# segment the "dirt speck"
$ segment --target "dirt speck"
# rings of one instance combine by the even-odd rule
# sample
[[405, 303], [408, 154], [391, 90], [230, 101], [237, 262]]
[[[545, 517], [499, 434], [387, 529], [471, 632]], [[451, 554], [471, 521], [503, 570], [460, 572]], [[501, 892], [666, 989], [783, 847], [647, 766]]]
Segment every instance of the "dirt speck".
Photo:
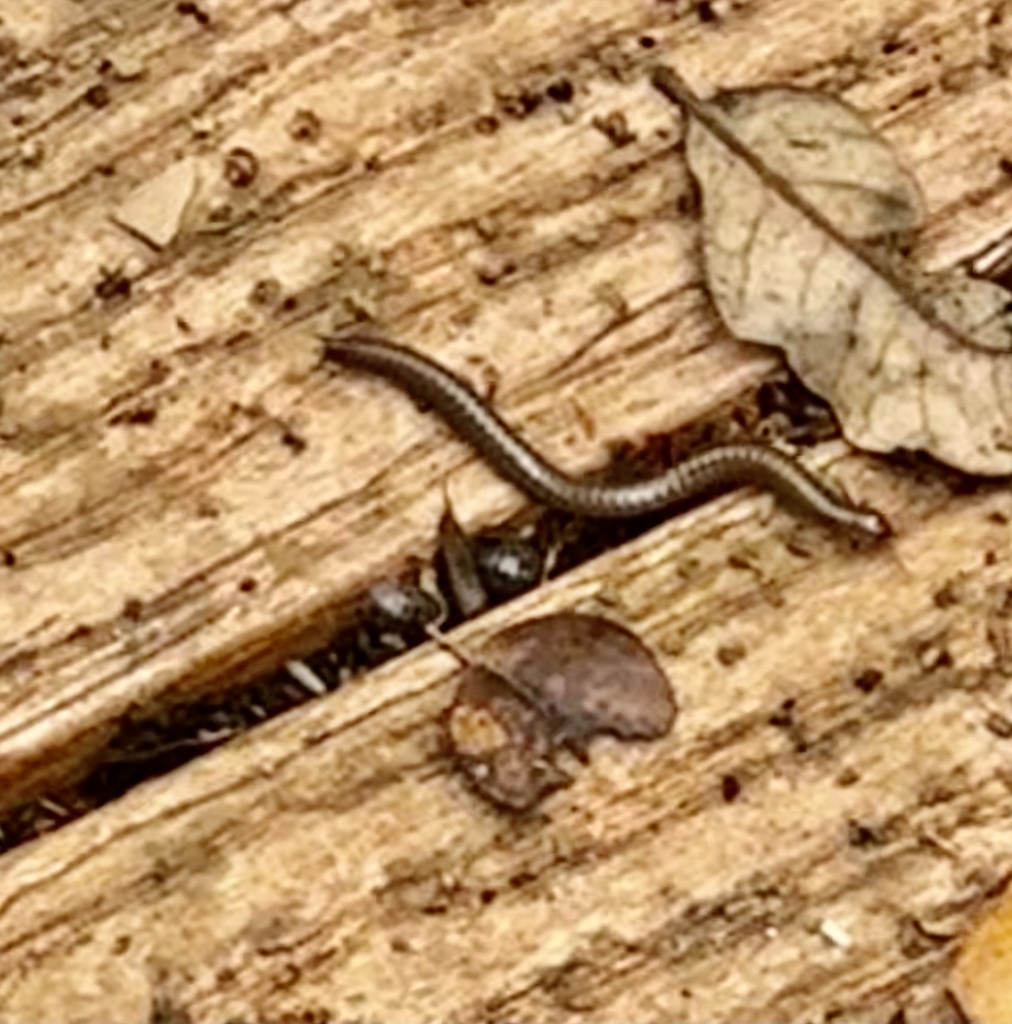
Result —
[[259, 163], [255, 154], [245, 148], [237, 147], [232, 149], [226, 154], [223, 171], [224, 176], [229, 185], [235, 188], [247, 188], [253, 183], [259, 173]]
[[314, 142], [320, 137], [322, 126], [319, 117], [312, 111], [305, 109], [301, 109], [296, 112], [289, 125], [288, 130], [292, 138], [300, 142]]
[[873, 668], [869, 668], [862, 671], [854, 680], [854, 686], [863, 693], [872, 693], [880, 684], [884, 678], [884, 674], [879, 670]]
[[722, 645], [717, 649], [716, 656], [720, 664], [726, 667], [730, 667], [743, 659], [747, 653], [744, 644], [734, 641]]
[[267, 278], [256, 282], [250, 292], [249, 301], [252, 305], [268, 308], [279, 307], [283, 297], [283, 289], [281, 284], [277, 279]]
[[515, 91], [503, 91], [497, 95], [497, 102], [500, 109], [508, 116], [518, 119], [524, 119], [538, 109], [542, 102], [543, 98], [541, 94], [533, 90], [521, 88]]
[[106, 85], [99, 83], [88, 88], [83, 95], [84, 102], [95, 109], [101, 109], [109, 105], [110, 101], [110, 96], [108, 88]]
[[997, 712], [993, 712], [986, 718], [986, 726], [991, 733], [1000, 738], [1005, 739], [1012, 738], [1012, 721], [1008, 717]]
[[189, 0], [185, 0], [176, 4], [177, 13], [184, 16], [189, 16], [201, 26], [206, 27], [210, 25], [211, 21], [211, 17], [196, 3]]
[[95, 296], [107, 305], [128, 300], [132, 292], [132, 283], [129, 278], [118, 269], [111, 269], [103, 267], [100, 271], [100, 278], [94, 289]]
[[553, 101], [557, 103], [564, 104], [571, 102], [574, 96], [574, 89], [571, 82], [567, 79], [563, 78], [553, 82], [547, 86], [545, 91], [547, 96]]
[[631, 144], [636, 141], [637, 137], [634, 131], [629, 127], [625, 114], [619, 111], [615, 111], [606, 115], [593, 117], [592, 126], [600, 132], [617, 148], [622, 148]]

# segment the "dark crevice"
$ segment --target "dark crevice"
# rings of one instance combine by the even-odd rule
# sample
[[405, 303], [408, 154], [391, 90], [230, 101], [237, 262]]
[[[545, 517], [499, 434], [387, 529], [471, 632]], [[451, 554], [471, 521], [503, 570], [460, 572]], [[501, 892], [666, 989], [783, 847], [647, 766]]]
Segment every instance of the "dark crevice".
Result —
[[[56, 829], [122, 795], [144, 781], [172, 771], [204, 753], [245, 734], [254, 727], [329, 691], [428, 640], [423, 615], [398, 618], [383, 611], [383, 602], [367, 597], [350, 605], [359, 609], [321, 650], [238, 688], [223, 689], [195, 700], [143, 710], [120, 721], [113, 736], [82, 778], [46, 792], [0, 815], [0, 853]], [[786, 374], [762, 383], [754, 392], [715, 412], [711, 419], [691, 424], [673, 434], [648, 437], [641, 445], [615, 445], [610, 464], [594, 478], [619, 483], [656, 475], [671, 467], [692, 449], [732, 440], [781, 438], [804, 447], [839, 435], [830, 411]], [[531, 545], [541, 558], [551, 552], [550, 578], [557, 577], [657, 526], [678, 511], [624, 521], [588, 521], [552, 511], [529, 512], [474, 539], [477, 544], [505, 538]], [[437, 611], [443, 605], [441, 628], [449, 629], [463, 621], [445, 587], [445, 571], [434, 573], [442, 591], [433, 602]], [[395, 580], [376, 581], [398, 593], [425, 594], [419, 587], [422, 565], [418, 561]], [[512, 598], [492, 590], [490, 607]]]
[[[429, 639], [424, 625], [438, 616], [441, 630], [451, 629], [463, 620], [446, 588], [437, 553], [435, 560], [408, 559], [401, 575], [376, 581], [368, 592], [343, 604], [350, 610], [326, 645], [296, 662], [281, 662], [282, 667], [237, 686], [221, 681], [215, 694], [141, 710], [118, 723], [114, 734], [80, 777], [53, 787], [0, 815], [0, 854], [62, 826], [128, 792], [140, 783], [175, 770], [189, 761], [250, 731], [255, 726], [339, 687]], [[640, 444], [623, 443], [613, 446], [608, 467], [592, 476], [594, 480], [621, 483], [656, 476], [679, 462], [687, 453], [716, 444], [740, 440], [785, 441], [804, 448], [839, 436], [839, 429], [828, 407], [805, 390], [786, 370], [760, 384], [756, 389], [715, 410], [709, 418], [688, 425], [671, 434], [649, 436]], [[630, 520], [582, 520], [556, 511], [528, 509], [514, 520], [471, 538], [476, 545], [502, 540], [529, 545], [550, 567], [545, 578], [554, 578], [627, 543], [680, 513], [680, 509]], [[980, 485], [923, 458], [910, 455], [890, 460], [897, 470], [960, 494], [976, 490]], [[389, 595], [415, 595], [412, 614], [391, 613]], [[489, 590], [489, 608], [512, 598], [516, 592]], [[420, 587], [423, 576], [441, 584], [434, 595]]]

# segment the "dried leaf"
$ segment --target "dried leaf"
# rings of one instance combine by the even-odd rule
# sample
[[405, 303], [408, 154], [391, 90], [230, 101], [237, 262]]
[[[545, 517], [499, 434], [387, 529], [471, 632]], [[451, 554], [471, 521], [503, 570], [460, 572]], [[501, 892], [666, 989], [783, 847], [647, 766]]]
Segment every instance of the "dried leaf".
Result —
[[551, 724], [537, 709], [521, 698], [507, 681], [481, 666], [473, 666], [461, 672], [461, 683], [455, 700], [446, 717], [446, 729], [449, 747], [458, 767], [478, 792], [493, 803], [512, 811], [527, 811], [551, 792], [570, 783], [572, 778], [555, 764], [555, 744]]
[[631, 632], [606, 618], [572, 613], [561, 613], [518, 623], [491, 638], [482, 649], [482, 656], [553, 718], [557, 738], [580, 749], [593, 735], [610, 734], [623, 738], [658, 738], [671, 730], [676, 710], [670, 683], [647, 647]]
[[[922, 221], [922, 198], [916, 181], [903, 167], [893, 151], [856, 110], [836, 98], [817, 92], [792, 88], [769, 88], [718, 94], [709, 104], [735, 133], [739, 140], [768, 168], [791, 182], [803, 198], [823, 213], [848, 237], [868, 240], [909, 233]], [[748, 224], [731, 224], [733, 217], [749, 211], [748, 223], [754, 223], [768, 204], [768, 183], [751, 182], [741, 189], [744, 171], [755, 178], [695, 119], [689, 125], [688, 154], [691, 168], [703, 187], [715, 223], [727, 230], [749, 232]]]
[[447, 499], [438, 530], [440, 560], [446, 572], [447, 582], [454, 604], [464, 618], [470, 618], [484, 611], [488, 605], [488, 596], [482, 583], [471, 544], [456, 519]]
[[921, 206], [917, 187], [888, 147], [858, 113], [839, 100], [818, 93], [775, 88], [723, 94], [704, 104], [667, 68], [655, 73], [655, 84], [692, 111], [687, 140], [688, 161], [703, 193], [704, 251], [711, 294], [728, 328], [743, 339], [780, 347], [804, 383], [831, 403], [850, 442], [869, 451], [922, 450], [963, 471], [985, 475], [1012, 474], [1012, 294], [996, 285], [951, 274], [928, 277], [906, 267], [892, 240], [918, 226]]
[[482, 660], [463, 670], [456, 698], [445, 719], [449, 752], [475, 789], [493, 803], [514, 811], [528, 810], [549, 793], [572, 781], [555, 760], [565, 748], [586, 761], [586, 742], [596, 734], [609, 733], [624, 738], [656, 738], [670, 731], [676, 711], [670, 684], [647, 648], [631, 632], [604, 618], [568, 613], [562, 613], [519, 623], [490, 638], [479, 652]]
[[963, 946], [953, 972], [951, 986], [962, 1010], [977, 1024], [1001, 1021], [1012, 1021], [1012, 887], [1008, 887], [995, 908], [972, 930]]

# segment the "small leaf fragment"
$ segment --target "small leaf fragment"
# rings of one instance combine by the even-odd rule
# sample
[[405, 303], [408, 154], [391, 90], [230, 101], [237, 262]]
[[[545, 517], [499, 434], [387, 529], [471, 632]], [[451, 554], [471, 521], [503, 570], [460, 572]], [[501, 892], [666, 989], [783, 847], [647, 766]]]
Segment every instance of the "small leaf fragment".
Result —
[[448, 500], [438, 526], [439, 552], [442, 564], [445, 568], [449, 587], [455, 605], [464, 618], [470, 618], [484, 611], [488, 605], [488, 596], [480, 578], [474, 552], [468, 538], [457, 521]]
[[480, 650], [481, 662], [464, 669], [454, 704], [447, 713], [445, 723], [448, 746], [458, 766], [478, 792], [496, 805], [515, 811], [527, 811], [554, 790], [571, 783], [571, 776], [557, 765], [557, 758], [565, 748], [585, 762], [587, 741], [606, 732], [624, 739], [648, 739], [663, 736], [672, 728], [676, 710], [670, 684], [648, 649], [629, 631], [607, 619], [573, 613], [564, 613], [523, 621], [492, 637]]
[[516, 812], [528, 810], [553, 791], [569, 784], [572, 778], [556, 765], [554, 759], [555, 745], [550, 724], [537, 710], [519, 696], [507, 681], [481, 666], [464, 669], [456, 699], [446, 718], [447, 738], [458, 767], [477, 791], [492, 803]]
[[672, 727], [676, 709], [670, 683], [647, 647], [631, 631], [604, 617], [567, 613], [561, 613], [518, 623], [491, 638], [483, 650], [483, 655], [553, 717], [558, 738], [579, 748], [595, 735], [610, 734], [625, 739], [652, 739], [665, 735]]
[[991, 912], [978, 922], [965, 941], [954, 968], [950, 986], [963, 1011], [976, 1024], [989, 1024], [1000, 1021], [1012, 1021], [1012, 886], [1009, 886]]

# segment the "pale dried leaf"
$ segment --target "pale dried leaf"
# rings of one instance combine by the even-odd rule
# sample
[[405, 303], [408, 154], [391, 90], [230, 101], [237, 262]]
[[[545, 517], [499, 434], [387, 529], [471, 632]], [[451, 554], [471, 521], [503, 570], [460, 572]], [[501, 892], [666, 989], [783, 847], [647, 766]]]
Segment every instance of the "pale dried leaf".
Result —
[[[924, 212], [919, 187], [892, 150], [856, 110], [827, 94], [793, 88], [773, 88], [718, 94], [710, 103], [733, 128], [738, 138], [770, 168], [789, 180], [803, 197], [831, 218], [838, 228], [850, 237], [871, 239], [910, 232], [920, 224]], [[740, 162], [714, 143], [713, 137], [694, 120], [689, 129], [689, 159], [693, 170], [706, 189], [707, 204], [730, 204], [740, 212], [745, 199], [763, 204], [766, 196], [753, 189], [735, 196]]]
[[[831, 402], [847, 438], [857, 446], [871, 451], [922, 450], [963, 471], [987, 475], [1012, 474], [1012, 332], [1008, 310], [1011, 294], [994, 284], [952, 275], [926, 278], [904, 269], [889, 240], [916, 227], [921, 212], [917, 187], [888, 147], [852, 108], [829, 96], [796, 90], [770, 89], [722, 95], [695, 108], [710, 124], [691, 119], [687, 143], [688, 162], [703, 192], [704, 245], [709, 286], [718, 310], [732, 332], [743, 339], [781, 347], [804, 384]], [[749, 156], [733, 151], [713, 134], [713, 120], [737, 139]]]

